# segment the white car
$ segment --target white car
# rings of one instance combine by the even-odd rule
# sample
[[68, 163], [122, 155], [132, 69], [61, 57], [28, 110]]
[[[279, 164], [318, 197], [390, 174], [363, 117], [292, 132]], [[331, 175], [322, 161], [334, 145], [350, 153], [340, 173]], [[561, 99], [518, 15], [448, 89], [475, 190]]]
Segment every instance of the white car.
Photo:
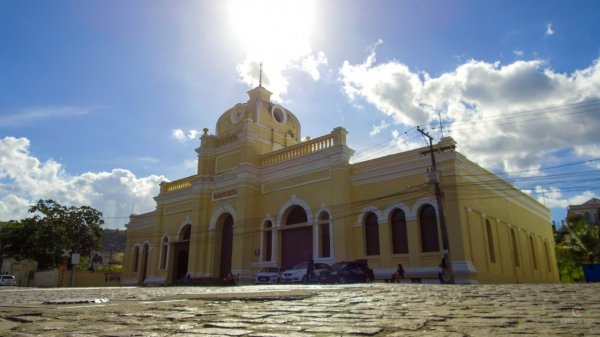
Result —
[[16, 280], [14, 275], [9, 275], [3, 274], [5, 275], [0, 275], [0, 285], [5, 286], [12, 286], [16, 285]]
[[[307, 280], [306, 278], [308, 262], [303, 262], [298, 264], [291, 269], [287, 270], [282, 273], [281, 280], [283, 282], [289, 283], [298, 282], [306, 282]], [[314, 265], [315, 281], [320, 279], [319, 276], [322, 272], [330, 270], [331, 268], [330, 266], [324, 263], [315, 263]]]
[[281, 275], [282, 269], [278, 267], [264, 267], [261, 271], [255, 274], [255, 283], [258, 284], [268, 284], [279, 283]]

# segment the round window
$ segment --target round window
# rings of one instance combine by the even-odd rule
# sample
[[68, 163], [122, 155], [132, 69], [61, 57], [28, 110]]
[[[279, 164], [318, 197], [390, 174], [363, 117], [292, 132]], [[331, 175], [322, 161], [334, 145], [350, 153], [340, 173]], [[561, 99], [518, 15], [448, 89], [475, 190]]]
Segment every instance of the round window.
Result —
[[272, 110], [272, 114], [274, 119], [279, 123], [284, 123], [286, 119], [286, 117], [285, 113], [281, 107], [275, 106], [274, 106]]

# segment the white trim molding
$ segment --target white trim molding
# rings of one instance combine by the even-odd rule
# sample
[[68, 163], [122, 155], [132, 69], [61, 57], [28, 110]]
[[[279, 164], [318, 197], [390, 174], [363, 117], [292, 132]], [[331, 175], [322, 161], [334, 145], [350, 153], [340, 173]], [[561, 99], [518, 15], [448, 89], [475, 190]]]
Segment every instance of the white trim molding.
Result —
[[215, 230], [216, 228], [216, 224], [221, 215], [228, 213], [233, 217], [234, 222], [233, 226], [235, 227], [236, 219], [236, 215], [237, 213], [235, 207], [234, 207], [230, 204], [226, 202], [224, 202], [215, 209], [209, 223], [209, 230]]
[[381, 211], [377, 208], [373, 206], [368, 206], [359, 212], [357, 217], [357, 221], [354, 226], [357, 227], [363, 226], [364, 220], [365, 215], [370, 212], [374, 212], [378, 219], [378, 223], [381, 223], [380, 219], [383, 219], [383, 215]]
[[281, 222], [285, 213], [290, 207], [295, 206], [299, 206], [303, 208], [306, 214], [307, 218], [307, 224], [313, 224], [313, 219], [312, 212], [309, 205], [303, 200], [298, 198], [293, 194], [290, 199], [281, 207], [276, 220], [274, 224], [274, 228], [281, 228], [282, 226]]

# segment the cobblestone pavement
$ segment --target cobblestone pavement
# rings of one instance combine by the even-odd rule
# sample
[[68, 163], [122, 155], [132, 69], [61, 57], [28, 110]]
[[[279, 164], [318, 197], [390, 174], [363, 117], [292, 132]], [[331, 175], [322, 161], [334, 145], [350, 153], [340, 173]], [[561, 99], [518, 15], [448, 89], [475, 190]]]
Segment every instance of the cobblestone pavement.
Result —
[[[103, 288], [45, 289], [0, 287], [0, 336], [98, 336], [111, 337], [140, 336], [257, 336], [299, 336], [492, 336], [600, 336], [600, 285], [583, 284], [569, 285], [471, 285], [467, 286], [399, 284], [376, 283], [355, 285], [295, 285], [212, 287]], [[75, 302], [104, 297], [109, 299], [107, 303], [57, 304], [55, 302]], [[52, 300], [54, 304], [41, 304]]]

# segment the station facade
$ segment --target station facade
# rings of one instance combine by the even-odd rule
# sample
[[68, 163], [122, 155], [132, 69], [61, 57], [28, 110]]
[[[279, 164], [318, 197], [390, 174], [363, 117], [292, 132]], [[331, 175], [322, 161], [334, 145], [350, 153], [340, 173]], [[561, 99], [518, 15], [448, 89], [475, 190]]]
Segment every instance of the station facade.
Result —
[[[220, 116], [213, 135], [206, 128], [199, 141], [197, 174], [175, 181], [162, 183], [154, 212], [131, 216], [127, 229], [127, 243], [122, 283], [127, 285], [158, 284], [175, 284], [187, 275], [194, 279], [219, 280], [230, 274], [238, 275], [241, 281], [250, 281], [254, 272], [266, 266], [289, 267], [312, 258], [317, 262], [331, 263], [360, 259], [367, 260], [377, 279], [389, 279], [399, 263], [405, 267], [407, 277], [436, 278], [443, 252], [437, 201], [430, 174], [431, 160], [428, 146], [357, 163], [349, 161], [354, 152], [346, 143], [347, 131], [340, 127], [321, 137], [301, 140], [301, 124], [292, 112], [270, 100], [271, 92], [260, 86], [249, 91], [249, 101], [237, 104]], [[447, 136], [433, 146], [439, 175], [453, 271], [457, 283], [559, 282], [549, 209], [508, 183], [472, 162], [455, 150], [456, 142]]]

